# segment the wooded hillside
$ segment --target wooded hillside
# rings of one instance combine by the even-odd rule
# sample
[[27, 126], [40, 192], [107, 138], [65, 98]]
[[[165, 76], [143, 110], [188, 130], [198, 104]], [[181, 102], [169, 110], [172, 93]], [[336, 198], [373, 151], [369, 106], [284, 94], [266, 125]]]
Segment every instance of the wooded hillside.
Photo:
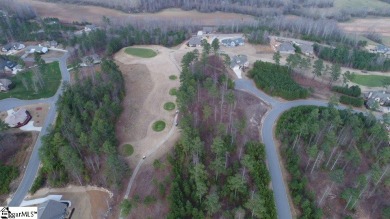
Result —
[[340, 111], [334, 108], [307, 106], [300, 106], [292, 109], [284, 113], [280, 118], [277, 124], [276, 133], [282, 144], [282, 155], [286, 167], [291, 177], [288, 184], [294, 204], [303, 218], [321, 218], [322, 211], [325, 218], [341, 218], [349, 216], [356, 218], [366, 217], [375, 218], [381, 218], [383, 210], [390, 207], [390, 172], [389, 168], [390, 152], [388, 132], [372, 115], [355, 114], [348, 110]]
[[98, 73], [90, 78], [82, 81], [78, 80], [74, 85], [67, 85], [64, 92], [57, 102], [58, 112], [58, 118], [55, 126], [43, 139], [43, 144], [39, 152], [43, 166], [40, 171], [38, 179], [36, 183], [42, 183], [42, 177], [47, 179], [49, 186], [64, 186], [67, 182], [77, 183], [81, 185], [87, 184], [95, 184], [99, 186], [118, 186], [126, 173], [127, 167], [120, 157], [117, 150], [118, 142], [115, 135], [115, 126], [116, 120], [121, 112], [121, 101], [124, 96], [124, 85], [121, 73], [114, 62], [105, 60], [101, 65], [102, 72]]
[[[214, 55], [210, 56], [211, 46], [204, 42], [204, 52], [198, 55], [197, 51], [187, 53], [183, 58], [182, 63], [181, 84], [177, 97], [181, 117], [179, 124], [181, 131], [181, 138], [170, 161], [173, 167], [174, 177], [171, 188], [171, 193], [169, 198], [171, 205], [168, 218], [202, 218], [206, 216], [213, 218], [276, 218], [276, 211], [272, 192], [269, 188], [270, 178], [265, 162], [265, 146], [257, 142], [259, 138], [256, 125], [253, 130], [248, 128], [245, 109], [249, 105], [237, 106], [240, 101], [235, 97], [240, 94], [233, 90], [233, 82], [226, 77], [224, 64], [220, 57]], [[218, 49], [218, 45], [215, 41], [212, 45], [215, 53]]]

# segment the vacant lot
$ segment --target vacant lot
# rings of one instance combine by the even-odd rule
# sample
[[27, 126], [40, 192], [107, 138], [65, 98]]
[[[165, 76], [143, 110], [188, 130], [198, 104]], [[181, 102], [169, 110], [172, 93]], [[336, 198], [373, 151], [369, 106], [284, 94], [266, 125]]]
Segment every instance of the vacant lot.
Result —
[[363, 33], [371, 32], [375, 31], [373, 32], [379, 33], [384, 36], [390, 36], [390, 30], [389, 26], [390, 22], [390, 18], [386, 18], [374, 17], [376, 18], [353, 19], [352, 21], [343, 23], [339, 23], [340, 27], [347, 32], [365, 34]]
[[351, 81], [357, 84], [369, 87], [382, 87], [385, 85], [390, 85], [390, 77], [386, 76], [376, 75], [355, 75], [352, 79], [351, 77]]
[[58, 62], [53, 62], [46, 65], [46, 71], [41, 73], [43, 83], [41, 88], [36, 91], [34, 90], [33, 81], [33, 74], [32, 70], [27, 71], [18, 73], [18, 74], [10, 79], [16, 87], [5, 93], [0, 93], [0, 99], [10, 98], [9, 97], [21, 99], [32, 99], [47, 98], [53, 96], [56, 92], [61, 82], [61, 74]]
[[129, 47], [125, 49], [125, 53], [127, 53], [127, 54], [143, 58], [151, 58], [156, 56], [157, 54], [156, 52], [150, 49], [144, 48], [139, 48]]

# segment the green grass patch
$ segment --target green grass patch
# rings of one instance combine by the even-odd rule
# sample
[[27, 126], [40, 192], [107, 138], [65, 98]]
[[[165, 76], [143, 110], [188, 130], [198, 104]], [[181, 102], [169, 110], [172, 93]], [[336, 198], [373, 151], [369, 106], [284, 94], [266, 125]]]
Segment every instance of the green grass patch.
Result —
[[131, 156], [133, 154], [134, 150], [133, 146], [129, 144], [125, 144], [123, 147], [122, 151], [125, 156]]
[[56, 92], [61, 82], [61, 74], [58, 62], [53, 62], [46, 65], [46, 70], [41, 73], [43, 81], [43, 85], [36, 93], [33, 87], [33, 73], [31, 70], [24, 72], [20, 72], [15, 76], [10, 79], [16, 87], [5, 93], [0, 93], [0, 99], [11, 98], [9, 97], [27, 100], [34, 99], [47, 98], [53, 96]]
[[169, 94], [172, 96], [176, 96], [177, 94], [177, 89], [175, 88], [173, 88], [169, 90]]
[[153, 125], [152, 127], [154, 131], [159, 132], [164, 130], [166, 126], [166, 123], [164, 121], [160, 120], [158, 121], [156, 121]]
[[171, 110], [175, 109], [175, 104], [172, 102], [168, 102], [164, 104], [164, 109], [168, 111], [173, 111]]
[[125, 49], [125, 53], [127, 53], [127, 54], [143, 58], [151, 58], [156, 56], [157, 54], [156, 52], [151, 49], [143, 48], [137, 48], [129, 47]]
[[369, 87], [382, 87], [384, 84], [389, 85], [390, 85], [390, 77], [386, 76], [376, 75], [359, 75], [355, 74], [351, 79], [350, 77], [350, 81], [355, 83], [361, 85]]
[[177, 76], [175, 75], [170, 75], [169, 78], [171, 80], [176, 80], [177, 78]]

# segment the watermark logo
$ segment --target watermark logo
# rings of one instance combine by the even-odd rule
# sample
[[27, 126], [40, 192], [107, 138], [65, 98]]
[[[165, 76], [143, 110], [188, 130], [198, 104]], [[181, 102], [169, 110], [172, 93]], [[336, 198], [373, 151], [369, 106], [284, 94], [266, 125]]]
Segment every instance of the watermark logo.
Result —
[[0, 207], [0, 219], [38, 219], [38, 214], [37, 207]]

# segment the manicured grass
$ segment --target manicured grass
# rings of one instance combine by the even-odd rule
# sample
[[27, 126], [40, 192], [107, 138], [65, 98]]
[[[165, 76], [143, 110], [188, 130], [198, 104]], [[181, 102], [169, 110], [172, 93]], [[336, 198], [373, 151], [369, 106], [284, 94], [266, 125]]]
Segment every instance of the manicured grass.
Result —
[[[12, 97], [13, 98], [23, 99], [27, 100], [32, 99], [47, 98], [53, 96], [56, 92], [61, 82], [61, 73], [59, 67], [59, 62], [54, 62], [46, 65], [46, 71], [41, 73], [43, 81], [43, 86], [36, 93], [34, 89], [32, 80], [33, 76], [33, 72], [31, 70], [24, 72], [20, 72], [15, 76], [10, 79], [16, 87], [5, 93], [0, 93], [0, 100], [3, 99]], [[23, 83], [24, 80], [25, 86]]]
[[369, 87], [382, 87], [385, 82], [388, 85], [390, 85], [390, 77], [386, 76], [374, 75], [356, 75], [349, 80], [357, 84]]
[[123, 154], [126, 156], [131, 156], [133, 154], [134, 150], [133, 146], [129, 144], [125, 144], [123, 147]]
[[171, 80], [176, 80], [177, 78], [177, 76], [175, 75], [170, 75], [169, 78]]
[[164, 121], [160, 120], [158, 121], [156, 121], [153, 125], [153, 127], [152, 127], [154, 131], [159, 132], [164, 130], [166, 126], [166, 123]]
[[175, 88], [173, 88], [169, 90], [169, 94], [172, 96], [176, 96], [177, 94], [177, 89]]
[[125, 49], [125, 53], [135, 56], [143, 58], [151, 58], [156, 56], [157, 54], [156, 52], [151, 49], [143, 48], [137, 48], [129, 47]]
[[173, 111], [171, 110], [175, 109], [175, 104], [172, 102], [168, 102], [164, 104], [164, 109], [168, 111]]

